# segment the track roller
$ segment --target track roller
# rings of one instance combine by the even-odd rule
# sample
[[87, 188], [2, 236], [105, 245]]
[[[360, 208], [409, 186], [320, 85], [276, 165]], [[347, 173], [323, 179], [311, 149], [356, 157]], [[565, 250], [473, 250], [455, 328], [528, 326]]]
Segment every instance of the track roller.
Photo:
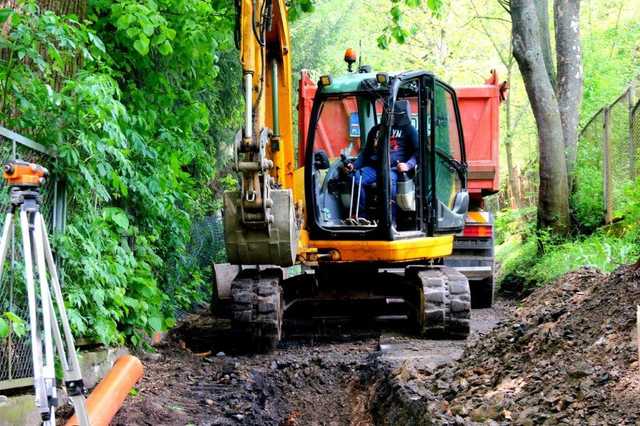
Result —
[[470, 289], [467, 278], [455, 269], [444, 266], [418, 271], [416, 275], [421, 284], [424, 298], [421, 304], [424, 314], [421, 319], [421, 326], [422, 334], [426, 337], [464, 339], [469, 335], [470, 329], [471, 302]]
[[262, 273], [254, 276], [236, 278], [231, 285], [232, 307], [232, 323], [233, 333], [247, 351], [261, 353], [268, 352], [274, 349], [280, 341], [282, 336], [283, 309], [282, 290], [280, 284], [280, 277]]

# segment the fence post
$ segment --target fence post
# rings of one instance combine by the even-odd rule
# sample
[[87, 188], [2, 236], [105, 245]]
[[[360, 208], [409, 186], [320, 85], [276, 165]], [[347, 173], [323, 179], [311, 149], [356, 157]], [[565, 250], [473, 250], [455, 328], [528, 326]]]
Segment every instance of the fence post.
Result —
[[603, 109], [604, 124], [603, 141], [603, 168], [604, 198], [605, 222], [606, 224], [610, 224], [613, 219], [613, 199], [612, 194], [613, 194], [611, 170], [612, 166], [611, 159], [611, 152], [610, 141], [611, 137], [610, 108], [608, 106]]
[[631, 178], [635, 183], [636, 175], [636, 149], [633, 132], [634, 132], [634, 111], [635, 89], [633, 84], [629, 88], [627, 94], [628, 101], [629, 121], [628, 119], [629, 127], [629, 141], [630, 173]]

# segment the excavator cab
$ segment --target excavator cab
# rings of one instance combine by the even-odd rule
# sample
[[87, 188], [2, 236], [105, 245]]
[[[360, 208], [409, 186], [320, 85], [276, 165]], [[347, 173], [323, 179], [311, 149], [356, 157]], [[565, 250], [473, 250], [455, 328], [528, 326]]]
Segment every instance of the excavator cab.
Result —
[[307, 222], [311, 239], [322, 240], [395, 240], [456, 233], [462, 230], [469, 203], [466, 188], [466, 164], [461, 122], [455, 92], [451, 87], [425, 72], [411, 72], [394, 75], [354, 73], [335, 79], [325, 75], [320, 79], [314, 100], [306, 144], [305, 175]]

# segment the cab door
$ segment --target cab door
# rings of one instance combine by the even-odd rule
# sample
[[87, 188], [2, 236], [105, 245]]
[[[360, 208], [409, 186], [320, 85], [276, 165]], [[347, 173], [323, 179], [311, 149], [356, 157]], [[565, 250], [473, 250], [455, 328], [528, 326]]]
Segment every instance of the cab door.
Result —
[[426, 120], [429, 124], [427, 131], [429, 143], [425, 153], [425, 163], [430, 165], [427, 178], [428, 198], [426, 205], [428, 210], [425, 214], [430, 234], [448, 234], [460, 232], [464, 227], [464, 221], [469, 205], [469, 199], [466, 180], [467, 170], [461, 121], [455, 91], [449, 86], [436, 79], [430, 79], [426, 86], [430, 87], [430, 106], [426, 110]]

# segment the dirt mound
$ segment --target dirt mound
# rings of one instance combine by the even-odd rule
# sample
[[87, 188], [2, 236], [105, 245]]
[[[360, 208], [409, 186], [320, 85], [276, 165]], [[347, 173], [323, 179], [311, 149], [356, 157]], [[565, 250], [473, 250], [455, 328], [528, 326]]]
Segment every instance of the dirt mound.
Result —
[[636, 340], [636, 306], [640, 301], [640, 274], [634, 267], [624, 267], [607, 276], [589, 268], [568, 274], [554, 283], [536, 290], [515, 311], [511, 319], [501, 324], [487, 336], [470, 345], [459, 363], [434, 372], [422, 371], [409, 384], [427, 409], [425, 423], [467, 424], [471, 422], [496, 422], [502, 424], [635, 424], [640, 418], [640, 378]]

